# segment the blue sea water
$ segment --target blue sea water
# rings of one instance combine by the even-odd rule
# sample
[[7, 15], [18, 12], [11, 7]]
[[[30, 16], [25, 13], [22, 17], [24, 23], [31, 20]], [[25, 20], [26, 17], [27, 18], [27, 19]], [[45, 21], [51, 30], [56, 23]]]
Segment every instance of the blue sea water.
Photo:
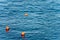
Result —
[[[60, 0], [0, 0], [0, 40], [23, 40], [21, 36], [21, 32], [25, 32], [25, 36], [24, 40], [60, 40]], [[5, 30], [6, 26], [9, 26], [10, 28], [9, 32], [7, 34]], [[24, 16], [25, 13], [29, 14], [27, 15], [29, 16]]]

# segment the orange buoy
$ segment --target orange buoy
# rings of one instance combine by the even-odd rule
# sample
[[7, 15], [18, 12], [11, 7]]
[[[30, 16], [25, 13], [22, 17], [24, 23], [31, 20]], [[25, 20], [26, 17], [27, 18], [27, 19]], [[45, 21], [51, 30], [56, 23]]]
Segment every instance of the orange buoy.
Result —
[[9, 27], [7, 25], [6, 27], [6, 32], [8, 32], [9, 31]]
[[21, 35], [23, 39], [25, 36], [25, 32], [22, 32]]
[[28, 16], [28, 14], [26, 13], [23, 15]]

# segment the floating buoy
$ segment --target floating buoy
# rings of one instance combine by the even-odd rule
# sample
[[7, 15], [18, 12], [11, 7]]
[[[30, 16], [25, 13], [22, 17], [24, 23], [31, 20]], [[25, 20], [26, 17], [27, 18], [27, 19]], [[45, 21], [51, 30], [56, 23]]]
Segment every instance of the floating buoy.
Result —
[[7, 26], [6, 27], [6, 32], [8, 32], [10, 28]]
[[25, 36], [25, 32], [22, 32], [21, 35], [22, 38], [26, 37]]
[[26, 13], [23, 15], [28, 16], [28, 14]]

